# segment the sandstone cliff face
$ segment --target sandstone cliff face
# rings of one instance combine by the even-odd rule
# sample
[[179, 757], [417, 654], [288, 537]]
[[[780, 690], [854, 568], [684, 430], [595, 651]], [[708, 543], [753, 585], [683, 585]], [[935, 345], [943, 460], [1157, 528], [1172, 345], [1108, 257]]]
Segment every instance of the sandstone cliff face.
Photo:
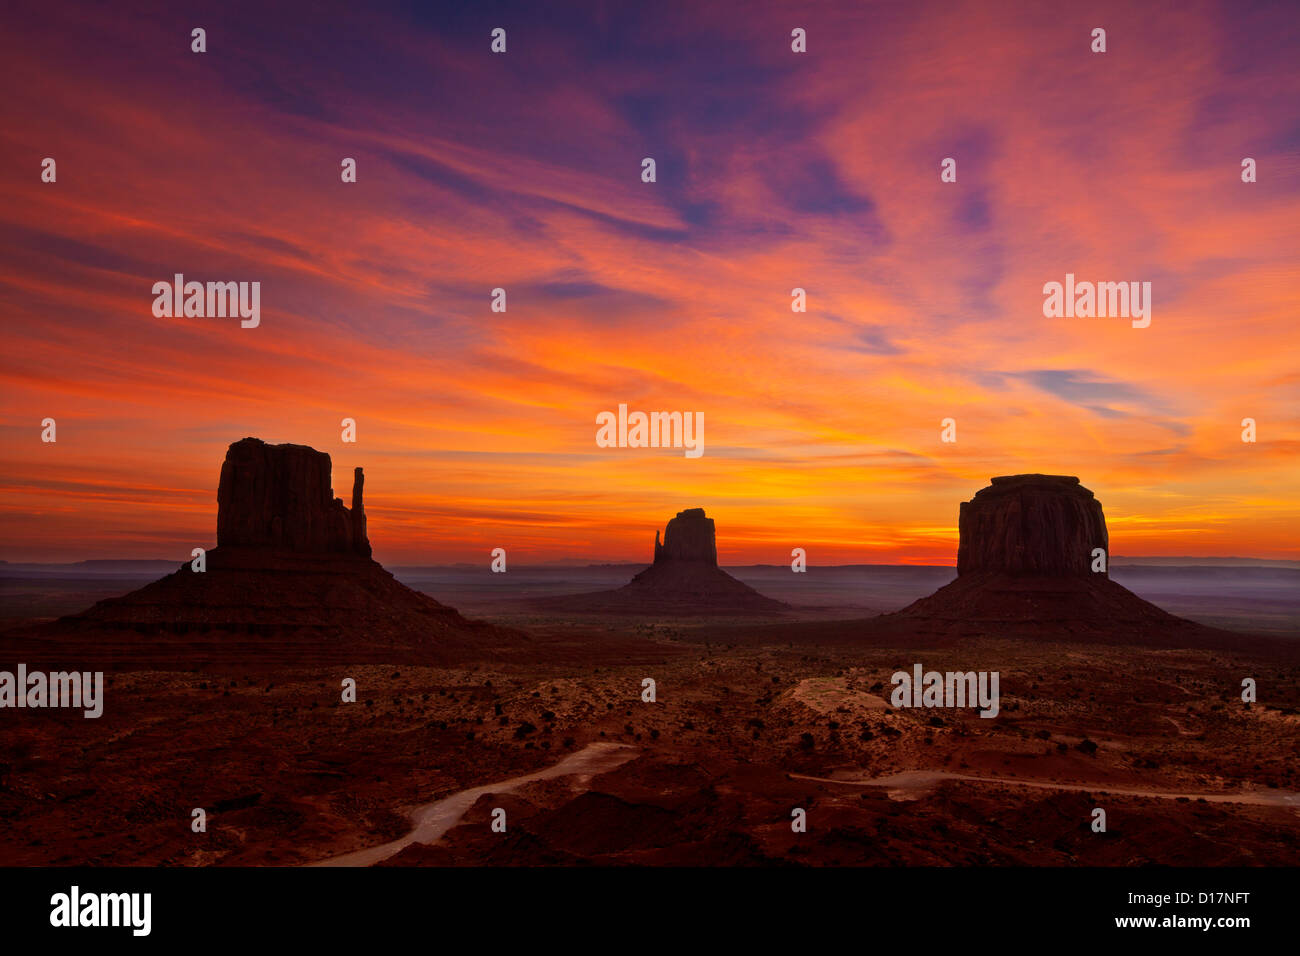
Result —
[[706, 518], [704, 508], [694, 508], [681, 511], [667, 523], [662, 545], [657, 531], [653, 563], [658, 564], [664, 561], [680, 561], [703, 562], [713, 567], [717, 567], [716, 534], [713, 519]]
[[330, 455], [305, 446], [289, 444], [270, 445], [252, 437], [230, 444], [223, 464], [218, 492], [217, 546], [260, 548], [325, 554], [348, 553], [370, 556], [371, 550], [366, 534], [362, 495], [363, 477], [361, 468], [355, 470], [352, 511], [332, 495]]
[[991, 478], [991, 485], [960, 505], [959, 526], [958, 575], [989, 572], [1028, 576], [1092, 575], [1092, 550], [1098, 548], [1108, 549], [1108, 536], [1101, 504], [1075, 477], [1032, 474]]

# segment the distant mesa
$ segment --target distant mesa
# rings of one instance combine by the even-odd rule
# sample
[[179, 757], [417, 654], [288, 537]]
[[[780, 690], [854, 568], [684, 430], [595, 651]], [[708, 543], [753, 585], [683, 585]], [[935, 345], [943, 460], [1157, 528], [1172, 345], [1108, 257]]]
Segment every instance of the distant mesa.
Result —
[[991, 484], [959, 507], [958, 579], [891, 616], [980, 625], [1056, 623], [1068, 630], [1098, 631], [1201, 627], [1167, 613], [1111, 580], [1105, 571], [1092, 571], [1094, 548], [1109, 550], [1109, 539], [1101, 503], [1073, 476], [1027, 474], [992, 478]]
[[465, 619], [457, 611], [401, 584], [371, 557], [364, 506], [362, 468], [354, 470], [351, 509], [332, 494], [330, 455], [300, 444], [271, 444], [247, 437], [228, 446], [218, 485], [217, 546], [205, 554], [206, 570], [196, 573], [188, 561], [172, 574], [121, 597], [101, 601], [85, 612], [31, 629], [23, 645], [28, 660], [69, 650], [71, 643], [82, 657], [192, 664], [208, 660], [270, 659], [288, 663], [384, 660], [450, 663], [470, 655], [494, 657], [493, 648], [525, 639], [516, 632]]
[[668, 522], [662, 536], [656, 531], [652, 565], [638, 574], [625, 586], [616, 590], [568, 596], [539, 598], [531, 602], [542, 610], [656, 616], [671, 615], [699, 615], [772, 616], [790, 610], [790, 606], [767, 597], [717, 567], [716, 531], [713, 519], [707, 517], [703, 508], [691, 508], [680, 512]]

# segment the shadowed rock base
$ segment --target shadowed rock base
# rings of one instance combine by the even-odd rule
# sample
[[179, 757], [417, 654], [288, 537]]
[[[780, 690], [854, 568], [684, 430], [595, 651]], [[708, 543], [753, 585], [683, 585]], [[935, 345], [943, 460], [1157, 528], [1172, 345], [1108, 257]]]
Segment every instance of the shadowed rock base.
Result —
[[519, 643], [521, 634], [464, 618], [455, 610], [398, 582], [377, 562], [358, 556], [324, 556], [262, 550], [217, 548], [207, 554], [207, 571], [196, 574], [187, 564], [174, 573], [122, 597], [101, 601], [86, 611], [28, 631], [24, 652], [33, 657], [65, 647], [79, 659], [125, 659], [136, 665], [151, 663], [236, 661], [245, 658], [288, 663], [384, 660], [451, 664], [475, 655], [494, 657], [493, 647]]
[[992, 572], [982, 572], [962, 576], [929, 596], [918, 600], [890, 616], [979, 625], [985, 634], [996, 625], [1063, 625], [1067, 631], [1095, 629], [1101, 631], [1150, 628], [1204, 630], [1201, 626], [1172, 615], [1100, 574], [1093, 578], [1074, 576], [1046, 576], [1024, 577]]

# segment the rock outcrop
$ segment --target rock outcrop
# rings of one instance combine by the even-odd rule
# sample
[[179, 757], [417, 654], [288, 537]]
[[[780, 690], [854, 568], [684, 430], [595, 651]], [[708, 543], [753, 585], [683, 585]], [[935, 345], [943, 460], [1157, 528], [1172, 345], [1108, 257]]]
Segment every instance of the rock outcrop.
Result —
[[701, 507], [681, 511], [669, 521], [661, 540], [657, 530], [652, 565], [638, 574], [625, 586], [616, 590], [558, 597], [537, 598], [529, 602], [539, 610], [641, 616], [778, 616], [791, 609], [788, 605], [765, 596], [717, 567], [716, 526]]
[[332, 492], [330, 455], [305, 446], [290, 444], [269, 445], [256, 438], [246, 438], [229, 446], [221, 471], [218, 494], [217, 547], [250, 547], [322, 554], [353, 553], [369, 557], [372, 551], [366, 536], [362, 496], [363, 476], [361, 467], [355, 470], [351, 511]]
[[121, 597], [101, 601], [86, 611], [37, 628], [22, 637], [34, 660], [40, 657], [178, 666], [248, 659], [286, 663], [354, 661], [449, 663], [494, 656], [507, 647], [512, 653], [528, 640], [519, 632], [465, 619], [456, 610], [403, 585], [372, 559], [363, 506], [363, 469], [355, 468], [351, 510], [332, 494], [330, 455], [297, 444], [269, 445], [252, 437], [230, 444], [222, 467], [218, 489], [217, 546], [205, 554], [203, 571], [187, 562], [172, 574]]
[[361, 467], [355, 467], [352, 506], [350, 515], [352, 531], [352, 550], [369, 558], [372, 553], [367, 534], [363, 498], [364, 475]]
[[717, 567], [716, 533], [713, 519], [707, 518], [703, 508], [694, 508], [681, 511], [669, 521], [664, 532], [662, 545], [657, 530], [653, 560], [655, 565], [665, 561], [686, 561], [706, 563], [713, 567]]
[[1173, 616], [1112, 581], [1105, 570], [1092, 571], [1094, 548], [1109, 550], [1109, 540], [1101, 504], [1075, 477], [1031, 474], [991, 478], [991, 484], [959, 507], [958, 579], [892, 615], [962, 625], [974, 631], [987, 631], [992, 627], [1009, 636], [1018, 628], [1042, 635], [1045, 627], [1069, 633], [1107, 635], [1126, 630], [1135, 634], [1152, 630], [1168, 633], [1201, 627]]
[[1090, 575], [1094, 548], [1108, 549], [1108, 537], [1102, 507], [1091, 491], [1081, 486], [1077, 477], [1029, 474], [991, 478], [991, 484], [959, 507], [958, 575], [976, 572], [1002, 572], [1015, 575]]

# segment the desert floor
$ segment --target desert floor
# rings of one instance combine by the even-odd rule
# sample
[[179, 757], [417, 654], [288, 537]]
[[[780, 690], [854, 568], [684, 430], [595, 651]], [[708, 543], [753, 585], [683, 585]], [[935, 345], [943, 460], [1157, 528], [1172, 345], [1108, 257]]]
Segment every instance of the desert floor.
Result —
[[[681, 864], [951, 865], [1287, 865], [1300, 859], [1300, 660], [1289, 646], [1245, 643], [1238, 649], [1166, 649], [1052, 640], [894, 638], [861, 621], [775, 624], [527, 619], [536, 646], [455, 668], [393, 664], [263, 667], [250, 660], [200, 670], [110, 672], [105, 715], [96, 721], [68, 711], [8, 711], [0, 754], [0, 865], [294, 865], [324, 862], [403, 839], [422, 818], [437, 841], [392, 847], [363, 860], [388, 865]], [[928, 670], [998, 670], [1002, 712], [993, 720], [968, 709], [892, 709], [890, 675], [920, 662]], [[1260, 703], [1241, 703], [1243, 677], [1257, 680]], [[341, 682], [357, 681], [357, 703], [341, 703]], [[207, 811], [207, 832], [191, 830], [193, 808]], [[1106, 832], [1092, 832], [1093, 809], [1106, 811]], [[506, 810], [506, 832], [491, 829], [493, 809]], [[656, 702], [641, 701], [646, 677], [656, 681]], [[807, 813], [807, 831], [791, 830], [796, 807]]]

